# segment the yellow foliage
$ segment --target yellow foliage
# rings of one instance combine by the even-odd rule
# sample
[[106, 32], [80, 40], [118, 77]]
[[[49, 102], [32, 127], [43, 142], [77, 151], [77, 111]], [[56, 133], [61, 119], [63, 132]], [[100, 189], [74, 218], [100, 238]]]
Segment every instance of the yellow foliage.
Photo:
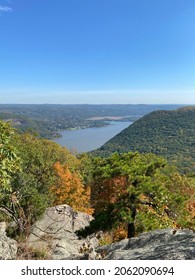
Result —
[[113, 236], [112, 232], [106, 231], [108, 232], [104, 232], [101, 239], [99, 243], [99, 247], [100, 246], [108, 245], [113, 243]]
[[82, 180], [76, 172], [71, 172], [68, 167], [69, 166], [63, 165], [62, 165], [58, 162], [54, 164], [54, 169], [58, 178], [56, 183], [55, 185], [51, 187], [51, 192], [54, 196], [55, 198], [54, 203], [55, 205], [59, 204], [63, 204], [65, 203], [69, 205], [74, 209], [77, 211], [87, 212], [85, 213], [92, 214], [93, 210], [90, 206], [90, 196], [91, 192], [90, 187], [85, 187], [82, 182]]

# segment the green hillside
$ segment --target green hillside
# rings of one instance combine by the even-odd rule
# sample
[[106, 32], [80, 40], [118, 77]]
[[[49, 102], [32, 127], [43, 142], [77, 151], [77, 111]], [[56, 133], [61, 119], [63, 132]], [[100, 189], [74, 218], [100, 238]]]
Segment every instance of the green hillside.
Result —
[[195, 106], [188, 107], [183, 107], [179, 109], [171, 111], [162, 110], [151, 112], [138, 120], [106, 143], [99, 149], [95, 153], [103, 156], [108, 155], [116, 151], [118, 152], [137, 151], [144, 153], [150, 152], [159, 155], [161, 155], [174, 162], [182, 170], [186, 172], [195, 172]]

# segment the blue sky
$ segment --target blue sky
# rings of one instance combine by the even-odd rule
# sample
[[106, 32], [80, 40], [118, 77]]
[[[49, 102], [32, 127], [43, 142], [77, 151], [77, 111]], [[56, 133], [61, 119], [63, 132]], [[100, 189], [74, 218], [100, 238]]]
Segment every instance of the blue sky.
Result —
[[189, 0], [57, 0], [0, 0], [0, 103], [96, 103], [170, 103], [195, 104], [195, 0]]

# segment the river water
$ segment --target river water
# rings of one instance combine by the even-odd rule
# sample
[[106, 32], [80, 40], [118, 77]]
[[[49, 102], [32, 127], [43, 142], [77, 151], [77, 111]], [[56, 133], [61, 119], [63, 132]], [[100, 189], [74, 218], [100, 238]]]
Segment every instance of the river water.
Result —
[[66, 147], [70, 150], [74, 150], [78, 152], [78, 153], [87, 152], [91, 151], [100, 147], [106, 142], [124, 129], [128, 127], [128, 126], [133, 123], [131, 122], [110, 121], [110, 125], [104, 127], [96, 128], [90, 128], [75, 130], [67, 130], [63, 132], [62, 133], [62, 137], [55, 139], [53, 139], [53, 141], [61, 145]]

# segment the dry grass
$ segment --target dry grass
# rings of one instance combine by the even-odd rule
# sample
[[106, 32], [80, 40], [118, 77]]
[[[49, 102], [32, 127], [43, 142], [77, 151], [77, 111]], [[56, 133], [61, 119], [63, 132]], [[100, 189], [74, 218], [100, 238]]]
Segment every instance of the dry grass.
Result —
[[45, 248], [34, 248], [31, 246], [26, 242], [20, 242], [18, 243], [17, 260], [50, 260], [51, 258], [51, 256], [49, 252], [49, 249]]

